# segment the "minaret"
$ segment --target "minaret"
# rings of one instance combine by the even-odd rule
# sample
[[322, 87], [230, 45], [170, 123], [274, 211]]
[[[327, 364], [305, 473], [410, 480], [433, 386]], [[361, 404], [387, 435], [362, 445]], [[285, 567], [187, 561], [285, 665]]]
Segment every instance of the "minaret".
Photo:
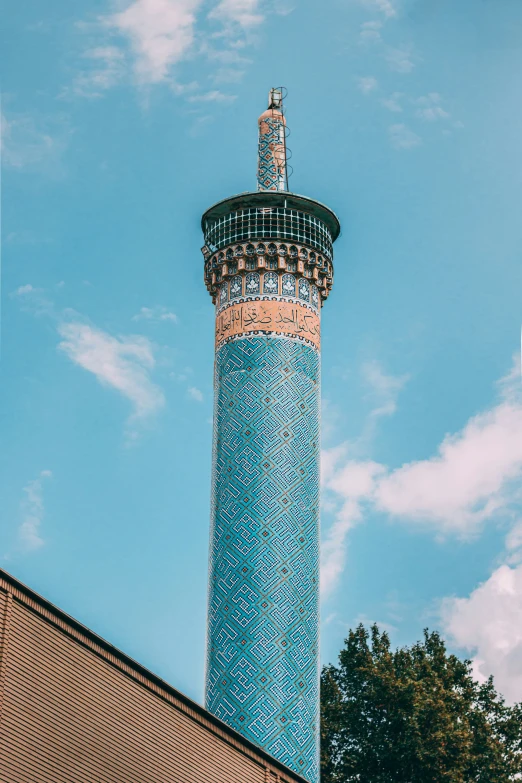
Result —
[[205, 282], [216, 306], [214, 408], [206, 691], [206, 708], [312, 783], [319, 781], [319, 465], [320, 443], [320, 312], [333, 283], [332, 246], [341, 229], [335, 213], [315, 200], [287, 192], [286, 136], [282, 89], [271, 89], [268, 109], [259, 117], [258, 191], [242, 193], [215, 204], [203, 214]]

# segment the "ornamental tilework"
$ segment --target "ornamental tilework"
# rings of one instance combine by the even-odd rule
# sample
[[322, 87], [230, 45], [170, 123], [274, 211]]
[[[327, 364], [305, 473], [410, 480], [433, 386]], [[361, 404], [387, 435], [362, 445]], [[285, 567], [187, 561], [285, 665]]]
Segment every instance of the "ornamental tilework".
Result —
[[299, 298], [304, 301], [309, 302], [310, 298], [310, 284], [305, 278], [301, 278], [298, 284]]
[[242, 293], [242, 277], [238, 275], [231, 280], [230, 287], [230, 299], [232, 300], [241, 297]]
[[313, 783], [319, 778], [318, 549], [319, 455], [319, 352], [297, 339], [259, 336], [241, 338], [223, 344], [216, 353], [209, 608], [206, 691], [206, 706], [210, 711]]
[[313, 285], [311, 286], [312, 292], [311, 301], [313, 306], [317, 309], [319, 305], [319, 293], [317, 287], [318, 286]]
[[282, 294], [286, 296], [295, 296], [295, 291], [296, 283], [294, 275], [290, 274], [284, 274], [282, 277]]
[[228, 285], [227, 283], [223, 283], [220, 288], [219, 291], [219, 301], [220, 305], [221, 305], [225, 304], [228, 300]]
[[265, 272], [263, 280], [263, 293], [268, 294], [277, 294], [279, 286], [278, 283], [278, 277], [277, 273], [273, 272]]
[[285, 133], [282, 115], [274, 113], [272, 117], [265, 117], [262, 128], [260, 128], [258, 152], [258, 190], [281, 190], [286, 186], [284, 140]]
[[251, 272], [246, 275], [245, 286], [245, 293], [247, 296], [258, 295], [260, 292], [260, 277], [259, 273], [255, 272]]

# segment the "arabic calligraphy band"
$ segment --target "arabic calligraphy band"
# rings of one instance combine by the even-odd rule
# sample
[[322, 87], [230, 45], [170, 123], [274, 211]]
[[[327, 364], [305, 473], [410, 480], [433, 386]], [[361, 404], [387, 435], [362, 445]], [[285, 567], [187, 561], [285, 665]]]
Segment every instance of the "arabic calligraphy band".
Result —
[[215, 344], [217, 349], [223, 341], [254, 333], [281, 335], [302, 340], [320, 350], [320, 321], [318, 313], [311, 308], [298, 302], [278, 299], [274, 300], [243, 302], [233, 304], [219, 313], [216, 318], [216, 337]]

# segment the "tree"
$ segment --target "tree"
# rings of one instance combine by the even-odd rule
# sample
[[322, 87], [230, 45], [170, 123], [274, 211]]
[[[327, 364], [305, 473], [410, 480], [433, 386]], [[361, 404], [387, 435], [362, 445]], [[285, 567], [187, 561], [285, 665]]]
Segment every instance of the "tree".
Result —
[[522, 777], [522, 704], [509, 707], [495, 690], [492, 677], [484, 684], [476, 683], [471, 672], [471, 662], [448, 654], [439, 633], [424, 632], [424, 639], [410, 647], [392, 650], [388, 635], [375, 625], [368, 631], [360, 624], [355, 631], [351, 630], [339, 657], [339, 665], [324, 667], [321, 680], [321, 783], [470, 783], [507, 783]]

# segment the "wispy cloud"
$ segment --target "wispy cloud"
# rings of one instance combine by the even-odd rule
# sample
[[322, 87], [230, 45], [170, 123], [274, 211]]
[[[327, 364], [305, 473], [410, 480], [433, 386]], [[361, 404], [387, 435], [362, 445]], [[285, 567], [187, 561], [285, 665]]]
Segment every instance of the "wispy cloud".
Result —
[[415, 100], [415, 103], [417, 107], [416, 116], [425, 121], [432, 122], [442, 119], [449, 119], [450, 115], [441, 105], [442, 101], [440, 94], [436, 93], [430, 93], [429, 95], [420, 97]]
[[396, 149], [410, 149], [418, 146], [422, 143], [422, 139], [412, 130], [406, 125], [402, 123], [394, 124], [389, 127], [390, 144]]
[[[75, 94], [84, 97], [94, 98], [101, 97], [105, 91], [115, 86], [124, 78], [126, 71], [126, 60], [124, 52], [115, 45], [101, 46], [85, 51], [84, 57], [89, 63], [91, 67], [81, 70], [74, 80], [72, 89]], [[63, 92], [62, 97], [67, 93]]]
[[378, 421], [384, 417], [393, 415], [396, 411], [398, 397], [408, 380], [408, 376], [394, 376], [385, 372], [379, 361], [371, 360], [363, 364], [361, 374], [366, 390], [366, 396], [371, 405], [361, 436], [352, 444], [345, 443], [321, 452], [321, 481], [326, 492], [322, 504], [335, 512], [335, 519], [326, 536], [321, 548], [321, 590], [324, 597], [333, 590], [344, 567], [346, 552], [346, 538], [349, 531], [362, 519], [364, 506], [371, 497], [376, 479], [386, 471], [383, 466], [370, 460], [364, 461], [356, 459], [362, 450], [371, 448]]
[[397, 14], [397, 10], [395, 4], [390, 0], [361, 0], [362, 4], [369, 8], [377, 10], [383, 14], [385, 18], [389, 19], [395, 17]]
[[33, 293], [36, 289], [31, 285], [33, 284], [26, 284], [19, 286], [14, 293], [17, 296], [25, 296], [25, 295]]
[[54, 315], [54, 303], [47, 297], [46, 293], [43, 289], [36, 287], [29, 283], [21, 285], [10, 294], [10, 298], [17, 299], [22, 309], [37, 315]]
[[359, 77], [357, 80], [357, 86], [360, 91], [364, 94], [368, 94], [373, 91], [377, 89], [378, 85], [377, 79], [371, 75], [366, 77]]
[[52, 476], [51, 470], [42, 470], [36, 479], [29, 482], [24, 488], [24, 498], [21, 504], [22, 521], [18, 530], [18, 537], [23, 548], [27, 551], [33, 551], [40, 548], [44, 545], [44, 541], [41, 535], [41, 527], [44, 515], [43, 488], [44, 481]]
[[376, 20], [368, 21], [362, 24], [360, 28], [359, 39], [361, 43], [368, 44], [374, 44], [382, 41], [381, 31], [383, 26], [382, 22]]
[[153, 344], [145, 337], [137, 335], [115, 337], [87, 323], [71, 320], [58, 323], [58, 333], [62, 339], [57, 347], [73, 362], [94, 375], [101, 384], [113, 388], [128, 400], [133, 408], [128, 424], [132, 427], [156, 413], [163, 407], [165, 400], [163, 392], [152, 380], [150, 374], [156, 363]]
[[176, 314], [165, 307], [160, 305], [157, 305], [151, 308], [147, 307], [142, 307], [139, 312], [132, 317], [132, 321], [139, 321], [144, 320], [165, 322], [178, 323], [178, 318]]
[[362, 367], [362, 373], [363, 379], [367, 385], [374, 405], [370, 413], [370, 418], [375, 419], [392, 415], [397, 411], [397, 401], [399, 394], [409, 379], [409, 375], [395, 376], [385, 372], [381, 364], [377, 360], [372, 360], [364, 363]]
[[409, 73], [414, 69], [415, 65], [412, 57], [411, 52], [408, 48], [398, 48], [396, 49], [390, 48], [386, 55], [386, 59], [391, 70], [404, 74]]
[[[486, 521], [505, 517], [521, 504], [519, 488], [522, 477], [522, 387], [518, 361], [511, 372], [499, 384], [499, 400], [492, 408], [471, 418], [460, 432], [445, 437], [434, 456], [404, 465], [394, 470], [369, 460], [356, 460], [351, 444], [343, 444], [323, 453], [323, 483], [327, 494], [332, 492], [338, 507], [337, 516], [327, 536], [326, 554], [331, 553], [332, 562], [326, 562], [326, 578], [332, 587], [344, 564], [344, 539], [350, 527], [361, 518], [362, 509], [365, 505], [405, 523], [431, 527], [437, 534], [469, 536], [477, 532]], [[382, 406], [383, 413], [390, 415], [396, 407], [394, 403]]]
[[192, 386], [190, 386], [187, 391], [189, 397], [193, 400], [198, 402], [202, 402], [203, 400], [203, 394], [199, 388]]
[[213, 19], [218, 20], [224, 24], [226, 28], [231, 28], [238, 27], [244, 30], [249, 30], [261, 24], [264, 20], [264, 16], [260, 11], [260, 5], [259, 0], [221, 0], [213, 10], [209, 14], [209, 19]]
[[[91, 38], [91, 46], [83, 54], [83, 64], [71, 88], [65, 89], [63, 95], [72, 94], [87, 97], [99, 97], [112, 87], [132, 80], [140, 89], [166, 82], [178, 96], [193, 91], [194, 83], [183, 85], [178, 83], [176, 66], [194, 55], [212, 60], [219, 59], [228, 66], [212, 76], [214, 82], [239, 81], [242, 69], [231, 66], [250, 62], [240, 52], [252, 38], [251, 34], [266, 18], [260, 10], [260, 0], [221, 0], [208, 11], [202, 0], [121, 0], [118, 12], [101, 14], [94, 23], [78, 23], [78, 28]], [[200, 96], [199, 100], [229, 102], [236, 96], [226, 96], [218, 91], [212, 91]], [[206, 17], [213, 23], [214, 31], [210, 35], [201, 29], [201, 23]], [[281, 10], [276, 6], [271, 12], [277, 13]]]
[[214, 90], [198, 95], [191, 95], [187, 100], [192, 103], [200, 103], [198, 102], [207, 103], [232, 103], [237, 99], [237, 95], [232, 95], [226, 94], [218, 90]]
[[403, 111], [403, 109], [401, 101], [404, 97], [403, 93], [398, 92], [394, 92], [390, 97], [381, 101], [382, 105], [390, 111], [393, 112], [399, 113]]
[[63, 116], [38, 120], [26, 113], [1, 113], [0, 118], [0, 144], [2, 165], [8, 167], [21, 170], [39, 168], [45, 166], [56, 173], [62, 155], [67, 146], [70, 135], [70, 131], [67, 119]]
[[223, 67], [217, 69], [212, 75], [212, 79], [214, 83], [219, 84], [233, 83], [235, 84], [240, 82], [244, 76], [245, 72], [243, 68]]
[[326, 598], [335, 587], [344, 569], [346, 555], [347, 533], [363, 518], [363, 509], [372, 493], [376, 479], [383, 471], [383, 466], [371, 461], [359, 462], [350, 459], [350, 451], [348, 445], [343, 445], [322, 455], [322, 479], [324, 488], [335, 494], [340, 501], [340, 507], [321, 547], [321, 595]]

